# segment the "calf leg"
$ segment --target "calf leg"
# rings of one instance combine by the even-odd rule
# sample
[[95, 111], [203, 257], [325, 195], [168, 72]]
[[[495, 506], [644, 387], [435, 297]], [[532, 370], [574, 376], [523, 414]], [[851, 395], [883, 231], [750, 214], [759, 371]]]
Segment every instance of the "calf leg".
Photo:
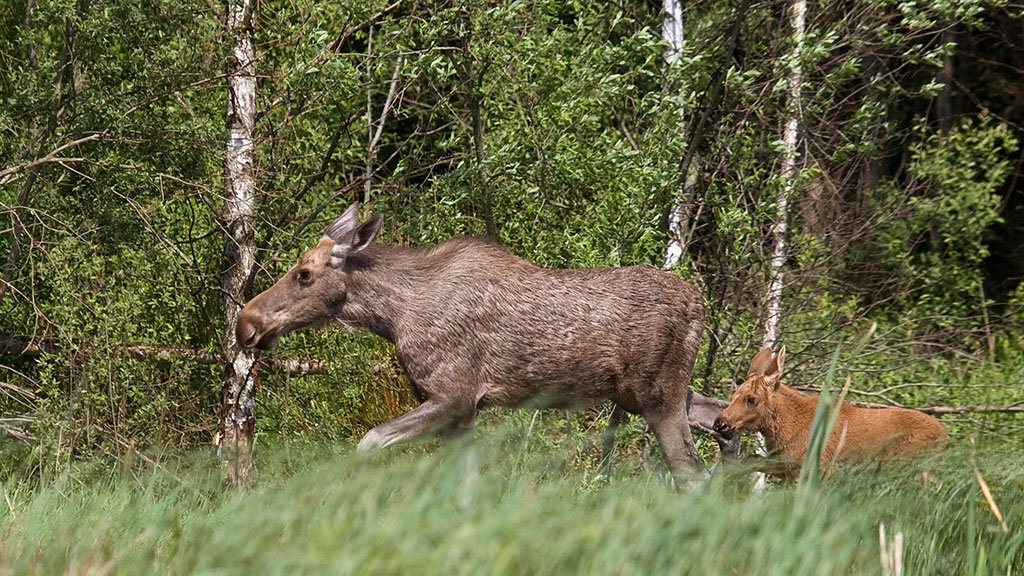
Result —
[[447, 402], [435, 399], [429, 399], [418, 407], [396, 419], [373, 428], [362, 438], [357, 447], [358, 452], [379, 449], [397, 443], [410, 441], [426, 435], [447, 430], [464, 430], [471, 428], [475, 413], [475, 407], [461, 408], [457, 402]]

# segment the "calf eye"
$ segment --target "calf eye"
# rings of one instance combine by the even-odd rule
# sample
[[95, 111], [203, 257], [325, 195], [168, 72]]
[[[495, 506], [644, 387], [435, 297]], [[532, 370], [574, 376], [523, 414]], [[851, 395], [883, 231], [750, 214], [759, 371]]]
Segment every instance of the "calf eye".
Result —
[[746, 400], [746, 404], [750, 406], [754, 406], [756, 403], [756, 401], [754, 397], [747, 397]]
[[310, 281], [311, 275], [310, 270], [304, 269], [299, 271], [297, 276], [298, 280], [302, 283], [306, 283]]

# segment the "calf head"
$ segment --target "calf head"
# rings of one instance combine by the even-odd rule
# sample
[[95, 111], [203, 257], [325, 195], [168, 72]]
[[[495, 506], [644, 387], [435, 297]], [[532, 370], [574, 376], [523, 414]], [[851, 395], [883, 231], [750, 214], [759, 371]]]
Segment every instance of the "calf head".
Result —
[[736, 389], [731, 398], [730, 403], [715, 420], [714, 430], [727, 439], [742, 431], [756, 431], [764, 429], [767, 423], [770, 397], [778, 388], [785, 357], [784, 345], [773, 359], [770, 348], [763, 349], [755, 355], [751, 362], [746, 380]]
[[249, 301], [239, 315], [236, 325], [236, 339], [241, 346], [248, 348], [272, 349], [282, 335], [297, 329], [321, 325], [338, 315], [348, 296], [348, 275], [345, 262], [349, 256], [367, 247], [374, 239], [380, 227], [381, 217], [377, 215], [362, 224], [358, 224], [358, 204], [353, 204], [329, 227], [316, 246], [310, 250], [275, 284]]

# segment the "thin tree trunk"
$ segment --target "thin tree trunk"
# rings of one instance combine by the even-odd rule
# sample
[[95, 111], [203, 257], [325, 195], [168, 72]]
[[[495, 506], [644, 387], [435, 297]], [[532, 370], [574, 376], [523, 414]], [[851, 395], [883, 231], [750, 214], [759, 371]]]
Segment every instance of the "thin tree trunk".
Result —
[[[725, 80], [730, 69], [739, 35], [749, 4], [749, 0], [742, 0], [738, 6], [724, 50], [719, 73], [711, 82], [707, 91], [705, 105], [699, 119], [688, 135], [685, 123], [685, 108], [681, 106], [678, 112], [679, 139], [687, 141], [686, 151], [680, 161], [681, 184], [668, 215], [668, 227], [669, 235], [663, 267], [667, 270], [673, 268], [683, 260], [693, 233], [694, 221], [699, 218], [699, 211], [695, 214], [698, 181], [701, 162], [699, 150], [712, 113], [718, 108], [723, 96]], [[680, 0], [664, 0], [663, 40], [670, 46], [663, 55], [668, 68], [679, 65], [684, 41], [683, 8]]]
[[798, 173], [797, 161], [798, 157], [797, 147], [799, 134], [800, 104], [800, 90], [803, 79], [801, 61], [802, 44], [805, 36], [806, 0], [794, 0], [792, 16], [792, 33], [793, 47], [791, 53], [792, 67], [789, 73], [786, 106], [786, 118], [783, 136], [783, 146], [781, 164], [781, 176], [783, 183], [777, 198], [777, 216], [772, 228], [773, 248], [769, 271], [768, 287], [765, 299], [765, 313], [763, 347], [774, 348], [778, 337], [778, 330], [784, 281], [784, 267], [786, 259], [788, 204]]
[[[943, 66], [939, 74], [939, 80], [943, 85], [942, 90], [938, 93], [936, 101], [936, 115], [938, 120], [941, 136], [948, 136], [952, 129], [954, 116], [952, 97], [953, 71], [952, 55], [947, 52], [943, 59]], [[948, 28], [941, 33], [941, 40], [944, 45], [955, 43], [956, 39], [954, 29]]]
[[[664, 269], [669, 270], [678, 265], [685, 254], [685, 244], [689, 226], [689, 214], [694, 204], [696, 193], [697, 175], [695, 167], [699, 165], [699, 160], [693, 157], [696, 155], [687, 150], [686, 156], [691, 160], [681, 162], [681, 167], [684, 171], [681, 184], [668, 215], [668, 227], [669, 237], [665, 252]], [[684, 44], [684, 24], [682, 0], [663, 0], [663, 14], [662, 37], [668, 47], [663, 54], [666, 66], [670, 69], [679, 65]], [[681, 105], [678, 111], [678, 132], [680, 141], [686, 141], [685, 108]]]
[[255, 199], [254, 154], [253, 132], [255, 117], [255, 95], [256, 85], [253, 35], [255, 0], [227, 0], [226, 27], [233, 46], [227, 77], [227, 137], [225, 163], [225, 206], [223, 221], [225, 227], [224, 264], [221, 280], [225, 301], [226, 326], [223, 343], [222, 402], [219, 418], [219, 448], [225, 471], [224, 484], [237, 487], [249, 485], [250, 477], [255, 410], [255, 364], [253, 352], [240, 347], [235, 336], [235, 325], [244, 299], [246, 282], [254, 264], [253, 219]]
[[[489, 64], [485, 62], [483, 68], [478, 72], [474, 54], [471, 49], [471, 34], [467, 34], [456, 41], [460, 44], [459, 58], [454, 50], [446, 52], [456, 71], [464, 87], [465, 104], [471, 116], [475, 157], [483, 207], [486, 235], [493, 240], [497, 240], [497, 231], [493, 213], [493, 206], [488, 175], [484, 161], [486, 156], [484, 146], [485, 129], [482, 110], [483, 98], [480, 92], [484, 74]], [[468, 18], [468, 14], [462, 13], [456, 17], [456, 22], [461, 24], [462, 20]]]
[[[945, 138], [949, 135], [953, 128], [954, 122], [954, 114], [952, 94], [953, 76], [954, 72], [952, 55], [947, 52], [944, 56], [942, 69], [938, 77], [943, 86], [936, 99], [936, 114], [941, 135]], [[944, 237], [941, 220], [936, 217], [931, 219], [929, 230], [930, 247], [933, 254], [941, 255], [944, 251]], [[956, 42], [954, 29], [948, 28], [941, 33], [941, 40], [943, 44], [951, 44]]]
[[[789, 72], [786, 105], [786, 119], [784, 128], [781, 173], [783, 184], [780, 188], [777, 199], [777, 215], [772, 227], [773, 249], [769, 269], [768, 287], [765, 298], [765, 315], [762, 348], [774, 348], [777, 342], [784, 280], [784, 267], [786, 259], [788, 200], [793, 188], [797, 174], [797, 147], [799, 132], [800, 98], [800, 88], [803, 81], [801, 59], [802, 45], [805, 33], [806, 0], [794, 0], [791, 20], [793, 48], [790, 54], [792, 68]], [[753, 491], [763, 492], [767, 477], [762, 473], [755, 473]], [[764, 456], [766, 452], [763, 436], [756, 434], [754, 453]]]
[[480, 67], [471, 48], [472, 38], [469, 13], [460, 11], [455, 17], [454, 22], [457, 30], [466, 29], [465, 35], [454, 38], [455, 50], [445, 51], [462, 82], [466, 107], [471, 117], [476, 165], [480, 188], [484, 221], [487, 236], [493, 240], [497, 240], [497, 228], [493, 213], [493, 205], [488, 175], [484, 161], [486, 157], [484, 147], [485, 127], [483, 117], [483, 97], [481, 90], [485, 73], [491, 62], [484, 61]]
[[[889, 71], [884, 58], [867, 51], [863, 56], [862, 76], [868, 88], [866, 94], [870, 103], [882, 109], [882, 118], [876, 122], [869, 135], [869, 139], [876, 150], [883, 150], [884, 131], [882, 127], [889, 116], [889, 106], [886, 94], [872, 83], [872, 79], [878, 76], [888, 75]], [[866, 159], [865, 166], [860, 172], [858, 184], [855, 191], [856, 211], [861, 210], [869, 191], [873, 190], [882, 179], [883, 171], [883, 157], [879, 152], [875, 152]]]
[[485, 157], [484, 148], [484, 126], [482, 118], [481, 100], [476, 89], [472, 88], [468, 101], [473, 125], [474, 147], [479, 180], [482, 194], [485, 225], [487, 236], [493, 240], [497, 239], [496, 225], [493, 214], [493, 208], [488, 174], [484, 162]]

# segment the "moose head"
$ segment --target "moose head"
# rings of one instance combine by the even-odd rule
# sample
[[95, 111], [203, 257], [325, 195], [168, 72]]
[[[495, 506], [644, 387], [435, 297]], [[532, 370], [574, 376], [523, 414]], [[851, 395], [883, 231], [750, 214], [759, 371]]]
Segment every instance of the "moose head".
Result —
[[760, 431], [769, 423], [772, 410], [771, 400], [779, 385], [785, 358], [785, 345], [773, 359], [771, 348], [765, 348], [758, 352], [751, 361], [746, 380], [734, 391], [729, 406], [715, 419], [714, 430], [726, 438], [730, 438], [740, 431]]
[[362, 224], [358, 224], [358, 205], [353, 203], [326, 231], [317, 244], [273, 286], [250, 300], [240, 313], [236, 327], [236, 338], [240, 345], [247, 348], [272, 349], [281, 336], [297, 329], [322, 325], [339, 315], [347, 300], [350, 256], [363, 250], [373, 242], [380, 228], [382, 216], [376, 215]]

